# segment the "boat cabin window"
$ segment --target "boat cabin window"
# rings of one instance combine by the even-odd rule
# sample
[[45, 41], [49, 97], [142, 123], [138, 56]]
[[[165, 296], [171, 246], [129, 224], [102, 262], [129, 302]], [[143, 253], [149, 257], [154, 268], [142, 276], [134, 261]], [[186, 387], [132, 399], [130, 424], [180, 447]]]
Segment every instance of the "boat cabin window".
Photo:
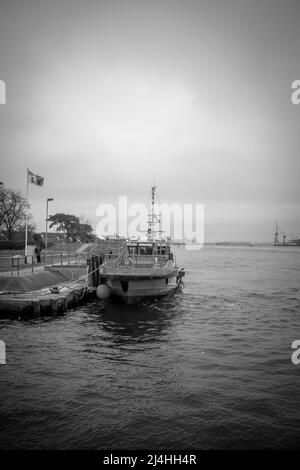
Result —
[[169, 246], [165, 244], [147, 243], [132, 243], [128, 245], [127, 246], [128, 254], [131, 255], [154, 256], [158, 255], [163, 256], [168, 256], [170, 255], [170, 251]]
[[135, 245], [128, 245], [128, 254], [132, 255], [136, 255], [138, 253], [138, 249], [136, 248], [139, 248]]
[[143, 255], [152, 255], [153, 253], [153, 249], [152, 245], [140, 245], [140, 254]]
[[157, 253], [158, 255], [162, 255], [162, 256], [167, 254], [166, 247], [167, 246], [162, 245], [158, 245], [157, 248]]

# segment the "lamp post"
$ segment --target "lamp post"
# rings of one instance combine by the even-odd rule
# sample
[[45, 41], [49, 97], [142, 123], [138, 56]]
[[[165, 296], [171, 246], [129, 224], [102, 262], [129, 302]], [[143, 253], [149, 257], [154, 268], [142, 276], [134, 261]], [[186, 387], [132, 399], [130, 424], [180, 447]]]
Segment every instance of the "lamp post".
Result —
[[49, 202], [55, 200], [52, 198], [47, 198], [46, 203], [46, 229], [45, 246], [45, 265], [46, 263], [47, 254], [48, 238], [48, 206]]

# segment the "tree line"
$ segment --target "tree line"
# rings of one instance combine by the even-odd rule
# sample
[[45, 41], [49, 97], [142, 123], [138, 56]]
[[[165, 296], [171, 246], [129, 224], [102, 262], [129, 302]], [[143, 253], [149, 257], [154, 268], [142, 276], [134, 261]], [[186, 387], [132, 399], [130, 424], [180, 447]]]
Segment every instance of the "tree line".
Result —
[[67, 241], [73, 242], [78, 241], [85, 242], [89, 242], [94, 241], [96, 237], [92, 233], [93, 230], [91, 224], [87, 223], [80, 222], [80, 218], [72, 214], [57, 213], [57, 214], [51, 216], [47, 219], [50, 223], [50, 228], [55, 227], [58, 232], [62, 232], [66, 234]]
[[[20, 192], [5, 188], [2, 184], [0, 188], [0, 230], [1, 238], [5, 240], [18, 240], [25, 234], [26, 214], [28, 207], [26, 199]], [[30, 229], [32, 232], [35, 228], [30, 216]]]
[[[28, 218], [28, 240], [34, 240], [36, 232], [36, 227], [33, 221], [32, 216], [29, 212], [29, 206], [24, 196], [21, 192], [6, 188], [2, 184], [0, 187], [0, 239], [10, 241], [25, 241], [26, 213]], [[57, 232], [63, 233], [68, 242], [76, 242], [74, 241], [88, 242], [93, 241], [96, 237], [92, 233], [92, 226], [87, 222], [81, 222], [78, 216], [71, 214], [58, 213], [48, 218], [49, 223], [49, 228], [55, 228]]]

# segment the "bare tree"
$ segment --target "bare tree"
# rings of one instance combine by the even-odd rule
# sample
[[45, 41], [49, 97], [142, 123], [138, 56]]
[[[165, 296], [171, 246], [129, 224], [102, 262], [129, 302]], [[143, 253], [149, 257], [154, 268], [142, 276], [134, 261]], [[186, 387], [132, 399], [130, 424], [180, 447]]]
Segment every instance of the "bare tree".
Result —
[[28, 208], [28, 204], [24, 196], [19, 192], [18, 192], [2, 187], [0, 189], [0, 228], [1, 232], [5, 235], [8, 240], [11, 240], [16, 232], [20, 231], [24, 225], [26, 218], [26, 212]]
[[0, 183], [0, 232], [2, 232], [2, 226], [3, 216], [3, 212], [2, 208], [6, 193], [6, 189], [3, 187], [3, 183], [1, 181]]

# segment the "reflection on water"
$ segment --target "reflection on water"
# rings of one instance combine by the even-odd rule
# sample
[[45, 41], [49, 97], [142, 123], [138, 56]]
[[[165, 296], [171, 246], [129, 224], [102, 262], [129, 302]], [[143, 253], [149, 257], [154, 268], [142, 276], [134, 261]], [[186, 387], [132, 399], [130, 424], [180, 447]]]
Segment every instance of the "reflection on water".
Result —
[[96, 303], [91, 309], [97, 317], [99, 327], [111, 335], [112, 342], [128, 344], [134, 343], [158, 341], [157, 340], [167, 334], [168, 327], [170, 327], [172, 322], [176, 321], [176, 301], [174, 298], [168, 301], [141, 303], [137, 305], [123, 305], [107, 301], [105, 306], [100, 302]]

